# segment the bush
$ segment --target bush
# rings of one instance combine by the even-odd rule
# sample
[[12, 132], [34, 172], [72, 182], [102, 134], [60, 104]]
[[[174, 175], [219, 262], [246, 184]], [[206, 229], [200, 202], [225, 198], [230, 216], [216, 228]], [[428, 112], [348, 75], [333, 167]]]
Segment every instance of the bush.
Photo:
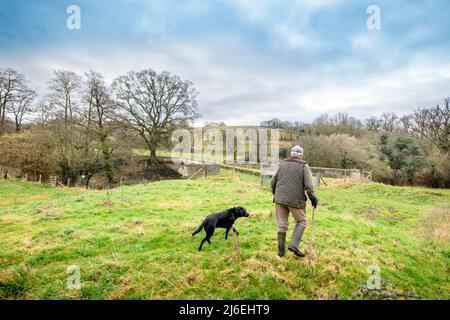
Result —
[[53, 173], [57, 168], [56, 141], [48, 130], [34, 129], [33, 131], [29, 130], [18, 133], [7, 134], [2, 136], [0, 142], [0, 164], [19, 169], [23, 172], [36, 177], [40, 175], [46, 177]]
[[370, 159], [369, 166], [372, 173], [372, 177], [373, 181], [390, 184], [393, 184], [393, 173], [387, 162], [375, 158], [371, 160]]
[[417, 180], [421, 182], [420, 184], [426, 185], [430, 187], [439, 188], [450, 188], [450, 154], [443, 154], [436, 146], [424, 160], [424, 169], [420, 176]]
[[360, 169], [370, 169], [370, 161], [372, 158], [376, 158], [376, 151], [374, 147], [369, 144], [364, 143], [352, 136], [343, 134], [341, 135], [322, 136], [304, 136], [299, 139], [299, 144], [304, 148], [305, 158], [311, 166], [320, 167], [325, 167], [351, 169], [355, 168]]

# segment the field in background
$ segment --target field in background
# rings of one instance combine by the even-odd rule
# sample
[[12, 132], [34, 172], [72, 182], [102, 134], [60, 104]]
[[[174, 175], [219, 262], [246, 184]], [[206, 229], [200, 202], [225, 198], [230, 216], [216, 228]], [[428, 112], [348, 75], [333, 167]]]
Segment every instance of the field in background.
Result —
[[[389, 280], [395, 289], [404, 292], [416, 291], [420, 296], [431, 299], [450, 299], [450, 287], [448, 279], [450, 250], [449, 240], [450, 190], [401, 187], [396, 187], [373, 183], [344, 184], [337, 180], [327, 180], [329, 186], [318, 189], [319, 205], [315, 228], [316, 250], [321, 254], [313, 260], [295, 258], [289, 253], [285, 259], [276, 257], [276, 231], [271, 193], [259, 187], [259, 178], [236, 173], [233, 180], [229, 171], [219, 175], [195, 180], [162, 181], [145, 185], [125, 186], [108, 191], [93, 191], [70, 189], [54, 189], [35, 184], [0, 180], [0, 299], [183, 299], [317, 299], [352, 298], [359, 285], [365, 283], [369, 275], [367, 268], [374, 264], [381, 268], [381, 278]], [[241, 236], [224, 240], [224, 230], [219, 229], [212, 239], [212, 245], [206, 244], [200, 254], [197, 249], [203, 233], [191, 238], [192, 232], [207, 214], [237, 205], [244, 205], [250, 213], [250, 218], [238, 220], [236, 224]], [[80, 290], [67, 290], [66, 285], [68, 276], [67, 267], [71, 265], [80, 265], [82, 286]], [[306, 248], [310, 233], [308, 227], [301, 248]], [[308, 207], [308, 220], [312, 211]]]
[[[295, 140], [279, 140], [279, 150], [286, 149], [291, 149], [295, 144]], [[157, 150], [157, 155], [161, 157], [172, 157], [171, 149], [161, 148]], [[138, 156], [150, 156], [150, 152], [146, 149], [133, 149], [133, 153]], [[243, 130], [250, 129], [256, 129], [254, 130], [262, 129], [259, 127], [235, 127], [229, 126], [231, 127], [225, 127], [228, 129], [239, 129]], [[204, 156], [207, 157], [203, 160], [214, 160], [214, 157], [212, 155], [205, 152]], [[281, 137], [287, 135], [286, 131], [282, 129], [279, 129]], [[206, 146], [207, 148], [208, 143], [207, 141], [203, 141], [202, 146], [205, 151]], [[249, 152], [249, 145], [247, 141], [245, 144], [245, 152]], [[270, 138], [268, 141], [268, 151], [270, 155]], [[223, 157], [226, 161], [226, 150], [224, 150], [224, 154]], [[225, 130], [225, 128], [221, 128], [214, 128], [216, 129]], [[224, 148], [226, 148], [225, 140], [224, 141]], [[191, 155], [192, 160], [194, 155]], [[225, 139], [225, 133], [223, 138]], [[233, 160], [232, 158], [228, 160]]]

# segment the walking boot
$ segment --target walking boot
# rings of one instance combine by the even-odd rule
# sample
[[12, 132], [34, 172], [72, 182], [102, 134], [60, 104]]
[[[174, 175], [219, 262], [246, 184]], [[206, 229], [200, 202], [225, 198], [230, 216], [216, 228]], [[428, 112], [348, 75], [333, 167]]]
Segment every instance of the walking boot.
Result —
[[302, 238], [306, 226], [302, 224], [296, 224], [293, 231], [290, 244], [288, 248], [288, 250], [292, 251], [296, 256], [301, 257], [305, 257], [304, 253], [299, 250], [299, 244]]
[[280, 257], [284, 257], [285, 255], [285, 248], [286, 236], [286, 232], [278, 232], [278, 256]]

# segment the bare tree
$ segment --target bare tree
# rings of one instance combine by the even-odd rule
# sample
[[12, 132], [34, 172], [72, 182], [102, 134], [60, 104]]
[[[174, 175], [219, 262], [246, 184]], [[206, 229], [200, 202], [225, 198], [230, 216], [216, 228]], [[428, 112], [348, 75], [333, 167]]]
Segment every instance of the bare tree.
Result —
[[54, 72], [54, 78], [49, 81], [50, 98], [52, 106], [56, 107], [55, 109], [62, 113], [64, 117], [65, 126], [67, 127], [71, 121], [73, 124], [74, 110], [76, 104], [76, 100], [75, 95], [79, 89], [81, 84], [81, 80], [80, 76], [75, 73], [71, 71], [59, 70]]
[[83, 167], [86, 186], [88, 186], [90, 178], [97, 172], [103, 170], [110, 184], [112, 183], [114, 176], [112, 158], [114, 150], [113, 146], [108, 140], [112, 132], [111, 119], [112, 115], [113, 103], [109, 92], [104, 82], [103, 76], [97, 72], [91, 71], [85, 74], [85, 80], [83, 86], [83, 103], [79, 113], [80, 115], [80, 120], [79, 124], [84, 128], [84, 148]]
[[394, 113], [382, 113], [381, 118], [381, 128], [386, 131], [392, 132], [393, 131], [397, 128], [398, 120], [398, 116]]
[[58, 71], [54, 71], [54, 76], [49, 82], [49, 88], [50, 92], [49, 97], [49, 102], [52, 109], [56, 111], [56, 116], [63, 119], [63, 126], [62, 130], [58, 128], [59, 145], [61, 157], [60, 165], [62, 169], [62, 173], [65, 178], [73, 178], [72, 181], [76, 178], [74, 160], [76, 156], [76, 153], [74, 149], [74, 115], [77, 97], [81, 82], [81, 77], [72, 71], [60, 70]]
[[437, 106], [433, 108], [418, 109], [411, 115], [402, 118], [403, 129], [408, 133], [415, 135], [422, 139], [426, 139], [437, 146], [442, 150], [446, 152], [450, 151], [449, 141], [450, 135], [450, 98], [444, 99], [444, 107]]
[[367, 130], [370, 131], [378, 131], [378, 130], [381, 126], [382, 120], [381, 120], [374, 116], [371, 117], [365, 120], [365, 125]]
[[7, 107], [8, 111], [13, 114], [15, 125], [15, 129], [18, 133], [21, 129], [23, 119], [25, 115], [31, 113], [33, 110], [33, 106], [32, 104], [37, 95], [35, 91], [29, 88], [25, 85], [22, 86], [17, 93], [9, 103]]
[[225, 122], [220, 122], [208, 121], [204, 123], [204, 127], [207, 128], [215, 128], [226, 127], [226, 126]]
[[172, 75], [165, 71], [159, 74], [151, 69], [148, 69], [138, 72], [133, 71], [117, 78], [113, 83], [112, 87], [117, 99], [118, 114], [123, 120], [127, 121], [131, 128], [137, 131], [148, 147], [150, 152], [150, 164], [155, 165], [158, 163], [156, 154], [158, 143], [168, 139], [172, 131], [178, 127], [186, 127], [194, 120], [199, 117], [196, 98], [198, 94], [191, 82], [181, 80], [178, 76]]
[[337, 127], [346, 128], [348, 127], [350, 121], [349, 119], [349, 115], [346, 113], [339, 112], [337, 115], [336, 114], [332, 120], [332, 121]]
[[50, 104], [43, 100], [40, 100], [36, 105], [34, 109], [34, 112], [36, 116], [36, 120], [35, 118], [36, 123], [40, 125], [41, 126], [47, 126], [54, 117], [54, 114], [52, 108]]
[[0, 69], [0, 135], [4, 130], [5, 123], [8, 110], [8, 105], [13, 101], [16, 96], [19, 89], [23, 84], [25, 80], [24, 76], [13, 69], [8, 68], [6, 69]]
[[275, 118], [266, 121], [262, 121], [260, 124], [261, 127], [276, 128], [282, 128], [283, 126], [283, 121], [275, 117]]

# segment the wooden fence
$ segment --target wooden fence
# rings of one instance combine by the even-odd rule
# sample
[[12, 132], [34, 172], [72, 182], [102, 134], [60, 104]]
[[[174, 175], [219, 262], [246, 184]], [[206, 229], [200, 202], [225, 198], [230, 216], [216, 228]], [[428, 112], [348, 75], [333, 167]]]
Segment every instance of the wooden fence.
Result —
[[[323, 178], [325, 177], [334, 178], [340, 178], [345, 180], [349, 178], [354, 179], [368, 179], [370, 180], [372, 176], [371, 171], [361, 171], [357, 169], [323, 168], [325, 167], [310, 167], [313, 175], [313, 182], [315, 187], [319, 187], [322, 183], [326, 185], [326, 183]], [[249, 168], [240, 166], [236, 166], [225, 164], [220, 165], [226, 169], [232, 169], [236, 171], [261, 177], [261, 186], [266, 187], [270, 182], [272, 177], [277, 169], [278, 165], [266, 164], [260, 165], [260, 169]]]

